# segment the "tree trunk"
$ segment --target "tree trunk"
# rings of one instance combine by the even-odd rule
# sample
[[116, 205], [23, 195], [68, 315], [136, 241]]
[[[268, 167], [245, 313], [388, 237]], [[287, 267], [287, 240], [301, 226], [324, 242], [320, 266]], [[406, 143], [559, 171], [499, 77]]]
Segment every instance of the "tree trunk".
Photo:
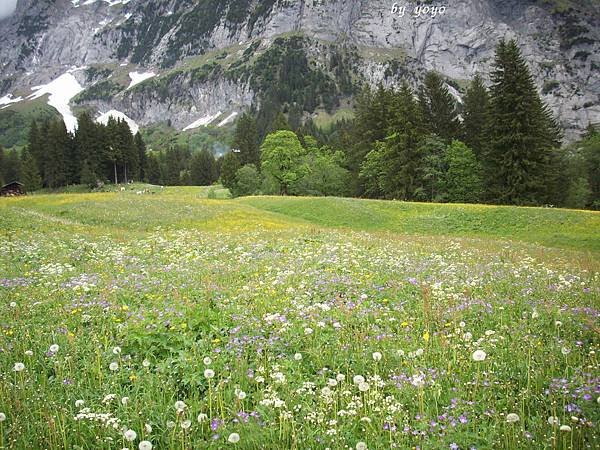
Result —
[[114, 173], [115, 185], [119, 184], [118, 183], [117, 172], [116, 161], [113, 162], [114, 168]]
[[127, 166], [125, 162], [124, 169], [124, 178], [125, 184], [128, 184], [127, 171]]

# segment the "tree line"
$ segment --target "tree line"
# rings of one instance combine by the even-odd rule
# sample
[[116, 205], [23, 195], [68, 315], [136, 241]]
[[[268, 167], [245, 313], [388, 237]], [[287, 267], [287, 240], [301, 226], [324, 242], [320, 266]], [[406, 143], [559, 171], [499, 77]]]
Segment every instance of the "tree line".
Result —
[[310, 120], [292, 129], [280, 112], [264, 140], [260, 140], [255, 117], [248, 113], [239, 119], [234, 140], [235, 151], [225, 156], [220, 180], [236, 195], [264, 194], [301, 195], [340, 195], [413, 201], [460, 202], [526, 205], [550, 205], [600, 209], [600, 135], [591, 125], [581, 141], [562, 148], [560, 129], [538, 93], [532, 76], [516, 42], [500, 41], [497, 47], [489, 88], [479, 74], [471, 80], [462, 99], [452, 93], [445, 80], [435, 72], [427, 73], [420, 87], [415, 92], [406, 82], [398, 88], [365, 88], [356, 99], [354, 119], [339, 122], [328, 130], [319, 129]]
[[562, 148], [560, 131], [548, 108], [541, 100], [529, 69], [515, 41], [501, 41], [497, 48], [489, 85], [478, 75], [469, 83], [461, 101], [450, 89], [447, 81], [435, 72], [428, 72], [416, 92], [406, 82], [397, 88], [365, 88], [356, 98], [353, 119], [340, 121], [325, 129], [317, 127], [311, 119], [302, 122], [289, 104], [280, 112], [252, 110], [239, 117], [230, 143], [233, 150], [216, 160], [211, 150], [191, 151], [188, 147], [176, 146], [158, 151], [148, 151], [140, 134], [132, 135], [125, 121], [110, 119], [106, 125], [95, 123], [87, 113], [81, 114], [77, 131], [71, 136], [61, 122], [32, 123], [28, 146], [19, 157], [16, 152], [0, 152], [0, 177], [7, 181], [20, 178], [30, 190], [37, 186], [55, 187], [79, 183], [93, 185], [99, 181], [120, 183], [135, 180], [164, 185], [209, 185], [219, 180], [236, 196], [257, 194], [349, 196], [414, 201], [469, 202], [525, 205], [549, 205], [600, 209], [600, 133], [590, 126], [582, 140]]

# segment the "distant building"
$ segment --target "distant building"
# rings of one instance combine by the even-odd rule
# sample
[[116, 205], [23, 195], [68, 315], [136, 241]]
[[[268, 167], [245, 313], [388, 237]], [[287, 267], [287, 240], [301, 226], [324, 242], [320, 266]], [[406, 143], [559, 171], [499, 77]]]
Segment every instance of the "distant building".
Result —
[[0, 188], [0, 197], [10, 197], [24, 195], [25, 193], [25, 189], [23, 184], [16, 181], [11, 182], [5, 185]]

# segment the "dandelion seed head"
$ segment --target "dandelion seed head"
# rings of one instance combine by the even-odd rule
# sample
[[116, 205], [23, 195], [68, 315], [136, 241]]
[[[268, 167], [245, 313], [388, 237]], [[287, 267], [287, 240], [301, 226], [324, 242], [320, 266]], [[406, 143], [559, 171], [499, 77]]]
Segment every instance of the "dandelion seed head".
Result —
[[509, 413], [506, 417], [506, 422], [509, 423], [515, 423], [519, 421], [520, 419], [520, 417], [515, 413]]
[[152, 450], [153, 447], [151, 442], [149, 441], [141, 441], [138, 446], [139, 450]]
[[134, 441], [137, 437], [137, 433], [133, 430], [129, 429], [123, 433], [124, 438], [128, 441], [130, 442]]
[[476, 350], [472, 355], [472, 359], [477, 362], [480, 362], [485, 360], [487, 356], [487, 354], [482, 350]]

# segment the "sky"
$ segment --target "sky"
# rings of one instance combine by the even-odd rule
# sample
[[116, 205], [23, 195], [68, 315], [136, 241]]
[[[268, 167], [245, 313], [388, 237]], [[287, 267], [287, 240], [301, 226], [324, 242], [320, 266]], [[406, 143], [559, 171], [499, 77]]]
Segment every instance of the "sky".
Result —
[[11, 15], [14, 11], [16, 6], [17, 0], [0, 0], [0, 20], [5, 18]]

